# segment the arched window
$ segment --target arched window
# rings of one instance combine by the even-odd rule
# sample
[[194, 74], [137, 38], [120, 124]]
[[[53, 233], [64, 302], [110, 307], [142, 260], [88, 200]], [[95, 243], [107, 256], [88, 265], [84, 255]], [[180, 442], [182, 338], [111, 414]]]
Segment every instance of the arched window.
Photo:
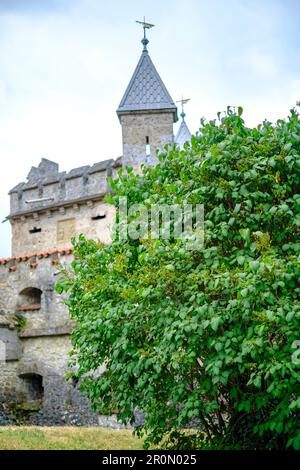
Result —
[[33, 373], [26, 373], [18, 375], [22, 380], [22, 390], [24, 397], [27, 401], [37, 401], [42, 402], [44, 395], [43, 378], [41, 375]]
[[41, 307], [41, 298], [42, 292], [40, 289], [33, 287], [29, 287], [24, 289], [19, 293], [19, 296], [17, 310], [20, 311], [26, 311], [39, 310]]

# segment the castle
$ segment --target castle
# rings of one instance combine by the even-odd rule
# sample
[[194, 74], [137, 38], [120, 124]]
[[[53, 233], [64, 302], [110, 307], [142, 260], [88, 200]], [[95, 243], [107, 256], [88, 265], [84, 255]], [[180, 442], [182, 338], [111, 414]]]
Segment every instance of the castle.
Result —
[[123, 155], [115, 160], [102, 161], [91, 166], [84, 166], [60, 173], [58, 164], [43, 158], [38, 167], [32, 167], [25, 182], [20, 183], [10, 191], [10, 213], [8, 217], [12, 229], [11, 258], [0, 259], [0, 425], [19, 423], [46, 425], [96, 425], [119, 426], [113, 417], [99, 416], [91, 412], [88, 400], [78, 392], [78, 384], [65, 378], [69, 361], [71, 323], [67, 309], [55, 289], [59, 264], [72, 262], [71, 236], [82, 233], [87, 237], [108, 243], [110, 239], [110, 229], [114, 221], [115, 209], [104, 201], [105, 194], [110, 190], [107, 178], [116, 176], [121, 166], [131, 166], [138, 172], [141, 164], [151, 165], [156, 163], [156, 150], [174, 142], [181, 146], [191, 137], [182, 113], [182, 121], [175, 140], [173, 134], [173, 125], [177, 120], [177, 108], [153, 64], [147, 49], [148, 40], [144, 33], [142, 54], [117, 111], [122, 129]]

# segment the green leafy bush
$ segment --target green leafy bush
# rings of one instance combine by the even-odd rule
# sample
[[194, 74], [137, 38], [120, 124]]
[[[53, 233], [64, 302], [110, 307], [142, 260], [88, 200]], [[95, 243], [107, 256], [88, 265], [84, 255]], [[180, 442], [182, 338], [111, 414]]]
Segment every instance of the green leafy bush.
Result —
[[[69, 303], [71, 317], [77, 322], [72, 337], [77, 374], [95, 409], [102, 414], [117, 410], [119, 420], [133, 422], [136, 408], [145, 411], [145, 424], [137, 428], [138, 434], [147, 433], [146, 443], [176, 448], [218, 448], [265, 449], [300, 448], [299, 415], [299, 358], [296, 348], [299, 338], [300, 298], [300, 120], [295, 108], [287, 120], [280, 120], [274, 125], [266, 121], [255, 129], [246, 128], [240, 110], [235, 114], [230, 107], [222, 118], [219, 114], [217, 121], [203, 122], [200, 131], [182, 151], [174, 146], [159, 157], [160, 163], [154, 168], [144, 169], [141, 176], [131, 172], [110, 183], [115, 193], [108, 198], [117, 208], [120, 196], [127, 195], [129, 203], [160, 204], [202, 203], [205, 209], [205, 245], [202, 250], [189, 251], [180, 240], [117, 240], [106, 246], [80, 237], [75, 242], [75, 261], [56, 289], [70, 292]], [[106, 368], [104, 375], [95, 373], [102, 363]], [[187, 433], [183, 430], [192, 423], [192, 429]]]

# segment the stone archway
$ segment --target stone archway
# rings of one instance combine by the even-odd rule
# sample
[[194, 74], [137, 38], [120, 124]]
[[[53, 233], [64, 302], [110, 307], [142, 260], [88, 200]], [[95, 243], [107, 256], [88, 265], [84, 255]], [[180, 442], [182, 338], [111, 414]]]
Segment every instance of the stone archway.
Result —
[[40, 310], [41, 307], [42, 291], [42, 290], [36, 287], [27, 287], [22, 290], [19, 293], [18, 297], [17, 310], [27, 312], [25, 311]]

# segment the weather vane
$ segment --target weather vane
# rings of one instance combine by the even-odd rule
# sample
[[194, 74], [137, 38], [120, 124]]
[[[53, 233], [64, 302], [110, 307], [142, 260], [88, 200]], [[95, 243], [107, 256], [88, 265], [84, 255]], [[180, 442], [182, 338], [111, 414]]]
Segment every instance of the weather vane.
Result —
[[156, 25], [146, 22], [145, 18], [145, 16], [143, 21], [140, 21], [136, 20], [136, 23], [141, 24], [143, 27], [144, 32], [144, 36], [141, 42], [143, 42], [142, 43], [144, 47], [144, 51], [148, 50], [147, 49], [147, 45], [149, 42], [149, 41], [146, 36], [146, 29], [150, 29]]
[[186, 99], [185, 100], [182, 96], [181, 100], [176, 101], [176, 103], [181, 103], [182, 110], [181, 115], [181, 116], [184, 121], [185, 116], [184, 109], [184, 105], [190, 101], [190, 98]]

